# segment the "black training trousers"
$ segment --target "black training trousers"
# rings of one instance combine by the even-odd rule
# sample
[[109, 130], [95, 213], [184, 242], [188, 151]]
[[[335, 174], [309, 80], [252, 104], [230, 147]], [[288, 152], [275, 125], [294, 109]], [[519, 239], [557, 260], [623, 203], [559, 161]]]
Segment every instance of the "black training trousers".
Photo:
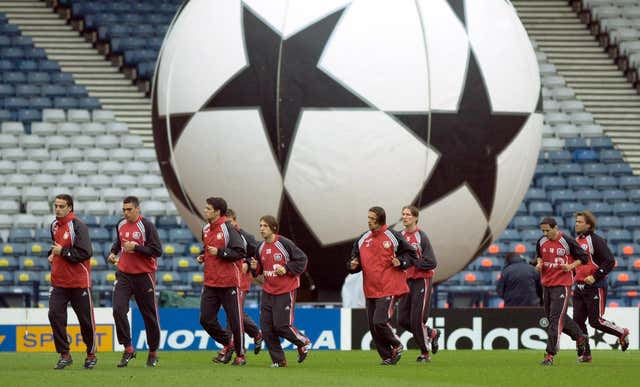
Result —
[[263, 291], [262, 296], [260, 314], [260, 321], [263, 336], [273, 363], [285, 361], [285, 355], [280, 342], [280, 338], [284, 338], [298, 347], [306, 346], [309, 342], [309, 339], [293, 326], [294, 318], [295, 300], [296, 292], [295, 290], [288, 293], [277, 295], [270, 294]]
[[547, 330], [548, 336], [546, 352], [551, 355], [555, 355], [559, 349], [560, 337], [562, 333], [568, 334], [574, 341], [584, 334], [576, 322], [567, 315], [567, 311], [570, 295], [570, 286], [556, 286], [552, 287], [543, 287], [543, 301], [545, 313], [548, 319], [549, 323]]
[[[200, 315], [200, 324], [214, 340], [223, 345], [228, 345], [231, 341], [233, 336], [234, 349], [239, 357], [245, 354], [244, 343], [243, 312], [240, 292], [238, 287], [214, 287], [204, 286], [201, 296]], [[231, 332], [228, 331], [220, 325], [217, 316], [221, 306], [224, 309]]]
[[72, 288], [52, 287], [50, 293], [48, 317], [52, 328], [55, 347], [58, 353], [69, 353], [69, 345], [67, 333], [67, 308], [70, 303], [78, 319], [82, 338], [87, 347], [86, 352], [93, 355], [96, 351], [96, 336], [95, 321], [93, 311], [93, 303], [90, 288]]
[[388, 359], [392, 357], [392, 349], [402, 344], [394, 332], [390, 324], [398, 297], [392, 296], [379, 298], [366, 298], [366, 305], [369, 328], [378, 353], [383, 360]]
[[413, 334], [414, 340], [423, 354], [428, 352], [428, 342], [432, 329], [426, 326], [426, 322], [429, 315], [432, 290], [432, 278], [418, 278], [416, 279], [408, 279], [407, 282], [411, 292], [400, 299], [398, 306], [398, 322], [399, 326]]

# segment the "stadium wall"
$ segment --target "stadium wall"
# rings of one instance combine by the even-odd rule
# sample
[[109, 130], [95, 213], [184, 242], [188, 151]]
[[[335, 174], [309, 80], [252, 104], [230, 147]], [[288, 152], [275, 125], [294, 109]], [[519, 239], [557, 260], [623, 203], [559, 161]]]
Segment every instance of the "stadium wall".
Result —
[[[437, 309], [427, 323], [441, 330], [439, 345], [441, 349], [454, 350], [468, 349], [479, 350], [506, 349], [525, 349], [544, 350], [547, 336], [543, 310], [538, 308], [517, 309]], [[330, 308], [296, 308], [295, 325], [310, 337], [314, 350], [347, 350], [356, 349], [369, 350], [372, 344], [366, 321], [366, 314], [364, 309]], [[15, 308], [2, 310], [0, 314], [0, 352], [55, 352], [46, 309]], [[163, 308], [160, 312], [161, 336], [160, 350], [216, 350], [221, 347], [211, 339], [199, 324], [199, 310]], [[111, 308], [95, 308], [95, 314], [100, 352], [121, 351], [122, 347], [117, 343]], [[607, 310], [605, 318], [631, 329], [630, 349], [639, 349], [640, 312], [638, 308], [614, 308]], [[128, 315], [132, 326], [133, 342], [137, 350], [147, 350], [146, 332], [140, 315], [136, 310]], [[597, 334], [589, 327], [592, 349], [609, 350], [617, 348], [616, 338], [608, 335]], [[69, 332], [72, 350], [84, 351], [75, 314], [69, 310]], [[405, 347], [416, 348], [410, 333], [398, 329], [398, 334]], [[575, 349], [575, 344], [564, 334], [561, 341], [561, 349]], [[246, 311], [254, 320], [258, 321], [258, 309], [253, 308]], [[247, 347], [252, 349], [253, 341], [246, 336]], [[284, 349], [292, 349], [291, 344], [285, 341]], [[219, 317], [224, 321], [224, 312]]]

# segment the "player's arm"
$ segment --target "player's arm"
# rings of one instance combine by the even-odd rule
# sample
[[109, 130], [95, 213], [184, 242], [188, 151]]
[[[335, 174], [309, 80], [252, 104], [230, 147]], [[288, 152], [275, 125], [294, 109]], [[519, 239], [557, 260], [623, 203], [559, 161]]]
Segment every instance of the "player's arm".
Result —
[[115, 231], [116, 239], [112, 245], [110, 252], [111, 252], [111, 255], [117, 255], [121, 250], [121, 243], [119, 231], [119, 226], [122, 222], [125, 219], [121, 219], [116, 225], [115, 227]]
[[227, 233], [228, 231], [229, 240], [225, 247], [218, 249], [217, 254], [218, 257], [224, 260], [232, 262], [240, 260], [246, 257], [246, 252], [245, 244], [239, 232], [234, 228], [230, 226], [230, 223], [226, 223]]
[[263, 268], [261, 264], [261, 253], [264, 242], [260, 242], [256, 247], [255, 256], [250, 258], [249, 259], [249, 269], [254, 278], [258, 277], [258, 275], [262, 274], [263, 270]]
[[349, 260], [346, 262], [346, 266], [349, 273], [355, 273], [359, 272], [363, 269], [360, 264], [360, 256], [359, 243], [360, 237], [354, 242]]
[[285, 238], [281, 238], [282, 243], [289, 254], [289, 260], [284, 266], [286, 273], [295, 276], [301, 275], [305, 270], [308, 262], [308, 258], [306, 254], [298, 247], [291, 241]]
[[593, 247], [594, 249], [593, 260], [599, 267], [593, 275], [596, 281], [600, 280], [607, 276], [613, 269], [615, 266], [615, 259], [613, 254], [609, 248], [606, 242], [603, 238], [596, 236], [592, 236]]
[[74, 222], [75, 237], [70, 248], [62, 247], [60, 255], [66, 260], [73, 263], [79, 263], [90, 259], [93, 253], [91, 242], [89, 235], [88, 227], [83, 222]]
[[141, 254], [146, 257], [159, 257], [162, 253], [162, 248], [158, 233], [156, 228], [150, 221], [143, 217], [142, 221], [145, 228], [145, 241], [144, 245], [138, 244], [134, 247], [134, 251]]
[[396, 254], [396, 258], [400, 261], [400, 265], [396, 267], [402, 270], [406, 269], [412, 265], [414, 265], [417, 260], [417, 253], [415, 249], [408, 242], [400, 232], [392, 231], [398, 242], [398, 245], [395, 252]]
[[415, 265], [417, 269], [428, 271], [426, 270], [431, 270], [436, 269], [437, 263], [430, 241], [425, 233], [421, 233], [421, 248], [422, 254], [421, 259], [415, 259]]
[[246, 252], [246, 260], [248, 261], [250, 258], [255, 256], [256, 252], [256, 248], [258, 243], [255, 239], [254, 236], [241, 229], [242, 230], [239, 230], [240, 233], [242, 238], [244, 239]]
[[502, 298], [504, 298], [504, 271], [503, 271], [498, 280], [496, 286], [496, 291], [498, 296]]
[[574, 262], [569, 266], [572, 270], [581, 265], [588, 263], [589, 258], [588, 253], [572, 238], [564, 235], [564, 238], [568, 244], [571, 256], [574, 258]]

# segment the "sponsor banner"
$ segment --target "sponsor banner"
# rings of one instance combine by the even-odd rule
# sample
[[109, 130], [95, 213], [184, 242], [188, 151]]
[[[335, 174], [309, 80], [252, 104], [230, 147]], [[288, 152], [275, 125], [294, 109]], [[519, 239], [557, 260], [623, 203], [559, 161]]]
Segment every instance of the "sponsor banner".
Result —
[[[202, 327], [199, 322], [200, 316], [199, 309], [187, 309], [161, 308], [159, 312], [161, 334], [159, 350], [216, 350], [222, 347], [219, 343], [215, 342]], [[341, 309], [296, 308], [294, 325], [311, 339], [313, 350], [328, 350], [341, 349]], [[137, 350], [149, 349], [146, 332], [141, 314], [138, 310], [134, 310], [132, 320], [133, 342]], [[259, 325], [259, 310], [255, 308], [245, 308], [245, 312]], [[253, 349], [253, 340], [245, 333], [245, 348]], [[226, 318], [222, 309], [218, 316], [221, 326], [227, 326]], [[286, 339], [283, 344], [284, 350], [295, 348]]]
[[[18, 352], [56, 352], [52, 330], [49, 325], [38, 326], [34, 325], [15, 326], [16, 346], [15, 350]], [[96, 343], [98, 352], [108, 352], [113, 350], [114, 332], [114, 327], [111, 325], [96, 325]], [[67, 336], [71, 352], [85, 352], [86, 348], [78, 325], [67, 326]]]
[[[547, 331], [547, 322], [542, 308], [512, 308], [510, 309], [444, 309], [434, 310], [427, 322], [428, 326], [438, 328], [441, 332], [439, 343], [440, 348], [452, 350], [465, 349], [483, 350], [500, 349], [535, 349], [542, 350], [546, 349]], [[351, 349], [370, 350], [373, 345], [367, 322], [366, 309], [351, 309]], [[638, 341], [639, 313], [637, 308], [617, 308], [607, 310], [605, 318], [631, 330], [629, 349], [638, 349]], [[592, 349], [616, 349], [617, 345], [615, 337], [596, 332], [591, 328], [589, 334]], [[417, 348], [410, 332], [398, 328], [397, 332], [404, 346], [413, 349]], [[575, 349], [575, 343], [564, 333], [561, 340], [561, 349]], [[398, 327], [394, 315], [393, 327]], [[569, 316], [573, 313], [569, 308]]]
[[[48, 309], [40, 308], [9, 308], [0, 313], [0, 351], [19, 352], [55, 352], [52, 332], [48, 317]], [[120, 351], [124, 348], [116, 343], [116, 331], [111, 308], [94, 308], [94, 315], [96, 326], [96, 344], [99, 352]], [[77, 317], [72, 309], [67, 309], [68, 320], [67, 334], [71, 350], [84, 352], [86, 348], [80, 333]]]

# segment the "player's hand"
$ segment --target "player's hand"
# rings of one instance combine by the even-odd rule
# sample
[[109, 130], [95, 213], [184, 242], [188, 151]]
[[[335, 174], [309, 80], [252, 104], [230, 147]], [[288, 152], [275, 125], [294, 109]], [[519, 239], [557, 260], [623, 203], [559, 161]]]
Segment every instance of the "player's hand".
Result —
[[274, 270], [277, 276], [282, 276], [286, 274], [286, 269], [284, 266], [280, 265], [274, 265]]
[[51, 255], [49, 255], [47, 259], [49, 263], [52, 263], [53, 261], [53, 254]]
[[117, 265], [118, 261], [118, 257], [114, 254], [112, 253], [111, 252], [107, 258], [107, 261], [112, 264]]
[[242, 265], [242, 271], [243, 273], [247, 273], [249, 269], [249, 266], [245, 261]]
[[209, 246], [211, 247], [207, 247], [207, 252], [212, 255], [217, 255], [218, 251], [219, 250], [215, 247]]
[[258, 265], [258, 263], [256, 259], [255, 258], [251, 258], [250, 261], [249, 268], [250, 266], [251, 270], [256, 270]]
[[571, 265], [567, 264], [561, 264], [560, 263], [559, 268], [565, 272], [568, 272], [572, 270], [574, 268]]
[[394, 257], [394, 259], [393, 257], [391, 261], [393, 266], [394, 267], [399, 267], [401, 264], [400, 260], [396, 257]]
[[595, 283], [595, 279], [593, 275], [588, 275], [584, 280], [585, 283], [589, 285], [591, 285]]
[[196, 257], [196, 261], [200, 264], [202, 264], [204, 261], [204, 255], [199, 255]]
[[359, 265], [360, 264], [358, 260], [355, 258], [353, 258], [350, 262], [350, 266], [351, 270], [355, 270]]
[[136, 242], [132, 241], [126, 241], [128, 242], [124, 242], [123, 246], [126, 252], [133, 252], [135, 248], [138, 244]]
[[542, 268], [542, 264], [543, 262], [541, 258], [539, 257], [536, 258], [537, 262], [537, 265], [536, 263], [535, 269], [539, 272], [541, 272]]
[[53, 255], [60, 255], [61, 253], [62, 247], [60, 244], [56, 243], [55, 244], [51, 246], [51, 250]]

